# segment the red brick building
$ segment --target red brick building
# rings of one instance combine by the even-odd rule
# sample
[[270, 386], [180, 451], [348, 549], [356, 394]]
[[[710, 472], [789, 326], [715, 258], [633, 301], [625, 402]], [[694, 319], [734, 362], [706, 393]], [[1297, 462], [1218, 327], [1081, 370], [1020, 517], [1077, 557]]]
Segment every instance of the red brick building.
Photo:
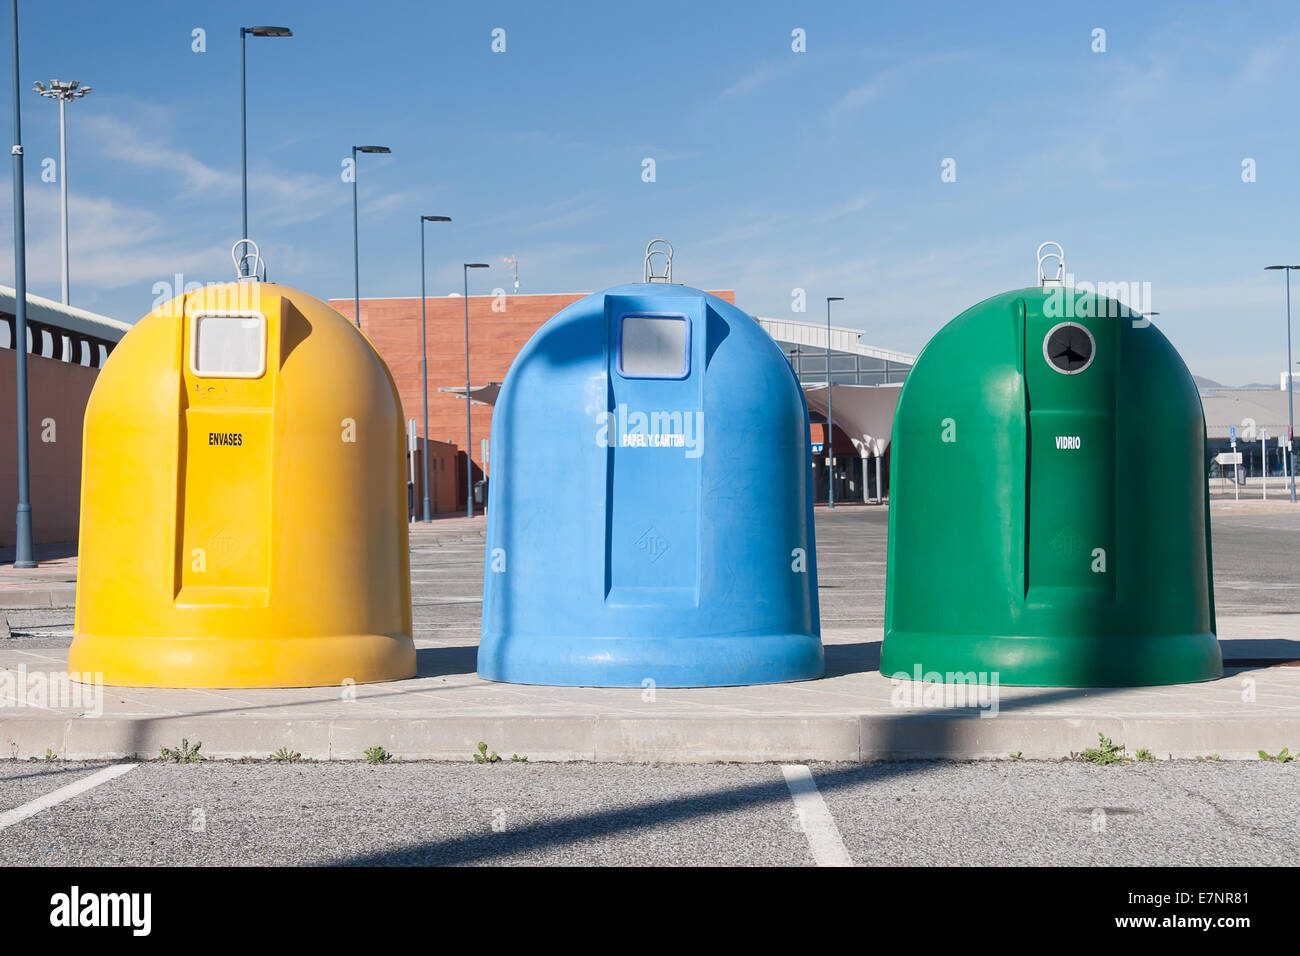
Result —
[[[428, 354], [429, 440], [454, 445], [455, 450], [431, 446], [430, 485], [437, 493], [437, 512], [448, 512], [465, 509], [465, 462], [466, 428], [464, 398], [438, 390], [444, 387], [465, 388], [465, 300], [459, 296], [426, 298]], [[469, 300], [469, 355], [471, 388], [502, 382], [514, 358], [534, 332], [556, 313], [589, 293], [471, 296]], [[419, 297], [361, 299], [361, 327], [389, 366], [399, 389], [405, 419], [416, 418], [418, 431], [423, 434], [420, 370], [421, 347], [421, 314]], [[471, 405], [472, 455], [475, 481], [484, 473], [480, 440], [490, 437], [492, 406], [475, 403]], [[354, 319], [354, 301], [349, 299], [330, 299], [330, 305], [349, 319]], [[734, 290], [711, 293], [734, 304]], [[417, 486], [416, 500], [423, 498]], [[417, 463], [417, 485], [421, 469]]]

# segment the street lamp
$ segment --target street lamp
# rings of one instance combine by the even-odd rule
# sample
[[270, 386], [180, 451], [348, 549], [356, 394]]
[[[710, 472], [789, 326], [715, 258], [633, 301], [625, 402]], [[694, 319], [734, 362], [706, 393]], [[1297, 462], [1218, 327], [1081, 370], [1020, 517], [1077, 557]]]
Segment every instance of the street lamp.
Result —
[[[241, 239], [248, 239], [247, 166], [246, 77], [246, 36], [281, 38], [294, 36], [289, 28], [273, 26], [240, 27], [241, 53], [241, 138], [242, 226]], [[241, 275], [247, 275], [247, 261], [241, 258], [240, 267]]]
[[360, 329], [359, 294], [359, 259], [358, 216], [357, 157], [358, 153], [377, 154], [387, 154], [392, 152], [387, 146], [352, 146], [352, 168], [354, 219], [354, 316], [356, 327]]
[[467, 437], [466, 455], [467, 459], [466, 471], [467, 477], [467, 517], [473, 518], [474, 512], [472, 477], [472, 455], [471, 408], [469, 357], [469, 329], [468, 284], [467, 276], [469, 268], [482, 269], [490, 268], [488, 264], [482, 263], [463, 263], [465, 331], [465, 370], [466, 377], [465, 390]]
[[827, 423], [828, 475], [828, 509], [834, 509], [834, 461], [833, 438], [833, 388], [831, 378], [831, 303], [837, 301], [844, 301], [843, 297], [827, 297], [827, 343], [826, 347], [828, 406]]
[[23, 164], [20, 112], [20, 80], [17, 0], [11, 0], [12, 73], [13, 85], [13, 202], [15, 283], [14, 332], [16, 397], [15, 420], [17, 436], [16, 460], [17, 470], [17, 492], [14, 569], [37, 567], [34, 559], [29, 480], [26, 292]]
[[89, 94], [93, 89], [88, 86], [81, 86], [79, 81], [62, 82], [56, 79], [51, 81], [48, 89], [39, 81], [35, 82], [33, 89], [42, 96], [57, 100], [59, 104], [60, 134], [60, 149], [59, 172], [61, 183], [61, 199], [62, 301], [64, 305], [69, 305], [69, 284], [68, 200], [66, 145], [66, 103]]
[[421, 367], [424, 428], [423, 471], [423, 521], [427, 523], [431, 522], [429, 487], [428, 443], [429, 427], [426, 327], [425, 240], [425, 222], [451, 222], [450, 217], [421, 215], [420, 220], [421, 277], [421, 340], [422, 356]]
[[518, 260], [517, 256], [505, 257], [502, 260], [504, 264], [512, 266], [514, 274], [514, 293], [517, 297], [519, 293]]
[[1297, 499], [1293, 448], [1294, 434], [1294, 393], [1292, 351], [1291, 342], [1290, 293], [1289, 275], [1292, 270], [1300, 269], [1300, 265], [1273, 265], [1266, 267], [1266, 271], [1281, 270], [1286, 273], [1287, 335], [1287, 381], [1289, 424], [1287, 450], [1288, 460], [1291, 466], [1290, 501], [1294, 504]]

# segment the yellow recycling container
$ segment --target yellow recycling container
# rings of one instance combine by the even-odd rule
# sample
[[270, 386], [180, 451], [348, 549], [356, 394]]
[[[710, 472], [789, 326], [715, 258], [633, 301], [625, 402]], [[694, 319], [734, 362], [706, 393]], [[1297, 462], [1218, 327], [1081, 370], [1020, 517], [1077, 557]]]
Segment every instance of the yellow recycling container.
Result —
[[185, 293], [143, 318], [120, 342], [96, 382], [86, 410], [75, 637], [69, 653], [69, 672], [98, 675], [109, 685], [172, 687], [290, 687], [383, 681], [414, 676], [402, 413], [396, 387], [384, 362], [357, 328], [322, 301], [286, 286], [247, 280]]

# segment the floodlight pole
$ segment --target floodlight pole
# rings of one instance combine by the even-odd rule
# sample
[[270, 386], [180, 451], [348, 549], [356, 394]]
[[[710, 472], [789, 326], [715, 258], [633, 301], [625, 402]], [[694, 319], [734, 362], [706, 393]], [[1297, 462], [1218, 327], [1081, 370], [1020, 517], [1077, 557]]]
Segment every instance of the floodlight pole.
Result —
[[14, 143], [12, 147], [15, 286], [15, 330], [13, 343], [16, 368], [17, 495], [14, 568], [36, 568], [33, 553], [33, 538], [29, 475], [26, 290], [23, 160], [20, 113], [20, 80], [17, 0], [11, 0], [11, 15]]
[[429, 427], [428, 422], [428, 382], [427, 359], [426, 318], [425, 240], [425, 218], [422, 215], [420, 225], [421, 278], [421, 378], [422, 390], [424, 447], [422, 456], [423, 470], [423, 522], [431, 523], [430, 497], [429, 493], [428, 442]]
[[68, 195], [66, 149], [66, 97], [59, 96], [60, 146], [59, 174], [61, 186], [61, 241], [62, 263], [62, 302], [65, 306], [70, 304], [70, 284], [68, 222]]
[[354, 224], [354, 318], [357, 329], [361, 328], [359, 305], [359, 252], [358, 181], [359, 175], [357, 159], [358, 153], [391, 153], [389, 147], [368, 145], [360, 146], [353, 145], [352, 150], [352, 171]]
[[[241, 75], [241, 208], [242, 212], [241, 229], [241, 239], [248, 239], [247, 163], [246, 54], [246, 42], [247, 28], [240, 27]], [[248, 275], [246, 258], [241, 257], [240, 266], [240, 276]]]
[[468, 265], [464, 265], [463, 272], [464, 326], [466, 347], [465, 356], [465, 371], [466, 375], [465, 388], [467, 440], [466, 451], [467, 464], [466, 468], [467, 482], [467, 517], [472, 518], [474, 514], [472, 475], [472, 437], [469, 356], [470, 348], [469, 329], [468, 288], [467, 281]]
[[67, 81], [51, 80], [49, 88], [39, 81], [34, 84], [34, 91], [43, 97], [57, 100], [59, 105], [60, 140], [59, 175], [61, 187], [61, 243], [62, 265], [62, 303], [67, 306], [70, 301], [69, 237], [68, 216], [68, 190], [66, 136], [66, 105], [69, 101], [82, 98], [92, 91], [91, 87], [81, 85], [79, 81]]
[[[247, 137], [246, 52], [246, 36], [251, 35], [256, 37], [277, 38], [292, 37], [292, 31], [284, 27], [264, 26], [240, 27], [241, 75], [241, 176], [242, 222], [241, 239], [248, 239], [248, 218]], [[248, 263], [246, 257], [241, 257], [239, 265], [241, 277], [248, 275]]]
[[1288, 438], [1285, 461], [1290, 463], [1290, 502], [1295, 504], [1297, 500], [1296, 483], [1293, 451], [1294, 435], [1294, 368], [1292, 360], [1291, 310], [1290, 303], [1290, 287], [1289, 278], [1291, 269], [1287, 268], [1286, 273], [1287, 333], [1287, 374], [1288, 408], [1289, 419]]
[[361, 328], [359, 305], [359, 245], [358, 176], [357, 147], [353, 145], [352, 150], [353, 165], [352, 170], [354, 226], [354, 319], [357, 329]]
[[469, 361], [470, 355], [468, 289], [468, 268], [489, 268], [486, 263], [467, 263], [463, 265], [464, 296], [465, 362], [465, 389], [467, 438], [466, 449], [467, 503], [467, 517], [474, 517], [472, 469], [472, 435], [471, 414], [470, 369]]
[[428, 455], [429, 431], [427, 356], [426, 315], [425, 244], [425, 223], [430, 221], [439, 222], [451, 222], [449, 217], [422, 215], [420, 225], [421, 271], [421, 341], [422, 357], [421, 361], [424, 439], [424, 447], [422, 456], [423, 472], [423, 521], [427, 523], [431, 522]]
[[843, 301], [843, 297], [827, 297], [827, 341], [826, 348], [828, 405], [827, 424], [828, 476], [828, 509], [834, 509], [834, 463], [835, 459], [833, 445], [833, 387], [831, 377], [831, 303], [835, 301]]
[[1286, 278], [1287, 357], [1286, 374], [1286, 383], [1288, 398], [1288, 407], [1289, 423], [1285, 462], [1290, 462], [1290, 501], [1295, 504], [1297, 500], [1294, 456], [1293, 452], [1294, 434], [1294, 366], [1292, 360], [1291, 310], [1290, 301], [1290, 271], [1300, 269], [1300, 265], [1273, 265], [1266, 267], [1266, 271], [1284, 271]]

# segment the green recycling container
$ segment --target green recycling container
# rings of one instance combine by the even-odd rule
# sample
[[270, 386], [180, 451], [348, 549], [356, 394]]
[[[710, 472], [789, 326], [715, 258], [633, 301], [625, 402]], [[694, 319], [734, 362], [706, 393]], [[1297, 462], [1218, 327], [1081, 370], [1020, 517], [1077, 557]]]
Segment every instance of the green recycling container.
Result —
[[1184, 362], [1158, 328], [1114, 299], [1059, 285], [998, 294], [965, 311], [936, 334], [919, 356], [901, 391], [893, 427], [885, 625], [881, 670], [887, 676], [954, 683], [982, 673], [1010, 685], [1089, 687], [1170, 684], [1222, 677], [1222, 659], [1215, 633], [1204, 417], [1197, 390]]

